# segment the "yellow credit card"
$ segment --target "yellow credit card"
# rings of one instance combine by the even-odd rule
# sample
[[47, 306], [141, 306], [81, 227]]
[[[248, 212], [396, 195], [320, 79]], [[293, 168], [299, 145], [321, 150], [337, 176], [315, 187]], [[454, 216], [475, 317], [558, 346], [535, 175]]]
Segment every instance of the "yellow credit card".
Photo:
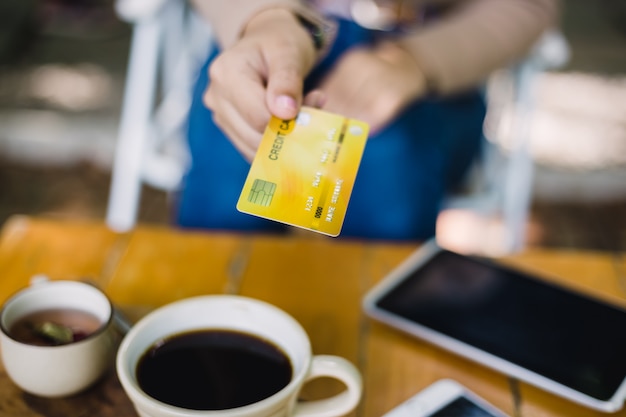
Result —
[[274, 117], [270, 120], [250, 169], [237, 205], [239, 211], [332, 236], [339, 236], [370, 128], [366, 123], [309, 107], [303, 107], [295, 120], [282, 120]]

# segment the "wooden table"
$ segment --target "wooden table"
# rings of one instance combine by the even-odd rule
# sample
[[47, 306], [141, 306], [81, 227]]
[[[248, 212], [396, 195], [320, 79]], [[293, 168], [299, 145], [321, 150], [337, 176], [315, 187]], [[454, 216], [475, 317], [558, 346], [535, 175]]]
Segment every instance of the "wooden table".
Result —
[[[333, 239], [311, 234], [282, 237], [270, 236], [182, 232], [168, 228], [142, 226], [127, 234], [116, 234], [100, 223], [63, 222], [17, 216], [5, 223], [0, 240], [0, 302], [29, 283], [32, 276], [43, 273], [53, 279], [90, 279], [96, 282], [131, 319], [135, 320], [156, 307], [181, 298], [202, 294], [231, 293], [254, 297], [273, 303], [293, 315], [310, 334], [314, 353], [342, 355], [355, 363], [364, 374], [364, 398], [354, 416], [377, 417], [436, 380], [446, 377], [456, 379], [512, 416], [605, 416], [500, 374], [369, 320], [363, 316], [360, 304], [365, 292], [414, 250], [417, 244], [368, 243]], [[0, 366], [0, 416], [22, 417], [137, 416], [121, 387], [113, 369], [103, 380], [84, 393], [66, 399], [43, 399], [24, 393], [14, 385]], [[626, 261], [615, 254], [576, 251], [532, 250], [504, 259], [510, 263], [553, 274], [555, 278], [619, 302], [626, 302]], [[339, 389], [321, 381], [307, 388], [306, 396], [314, 397]], [[626, 410], [613, 415], [626, 416]]]

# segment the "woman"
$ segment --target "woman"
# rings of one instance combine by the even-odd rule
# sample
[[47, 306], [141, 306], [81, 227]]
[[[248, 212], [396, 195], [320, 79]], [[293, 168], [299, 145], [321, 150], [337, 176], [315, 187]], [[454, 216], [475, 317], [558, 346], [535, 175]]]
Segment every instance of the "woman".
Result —
[[522, 59], [544, 30], [554, 25], [558, 12], [557, 0], [388, 0], [316, 1], [276, 0], [243, 0], [227, 1], [194, 0], [196, 9], [211, 23], [219, 46], [209, 58], [197, 82], [189, 123], [189, 140], [192, 162], [181, 193], [177, 221], [183, 227], [267, 231], [283, 230], [283, 225], [237, 212], [235, 204], [270, 115], [285, 119], [295, 118], [302, 103], [368, 122], [371, 130], [342, 230], [343, 237], [404, 240], [422, 240], [434, 236], [436, 219], [446, 192], [460, 181], [480, 149], [485, 108], [481, 87], [491, 71]]

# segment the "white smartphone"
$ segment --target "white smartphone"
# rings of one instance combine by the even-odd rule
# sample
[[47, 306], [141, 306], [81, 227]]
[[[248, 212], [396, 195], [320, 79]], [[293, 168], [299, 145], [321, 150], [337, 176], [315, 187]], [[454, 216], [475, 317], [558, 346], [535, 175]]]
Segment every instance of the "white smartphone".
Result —
[[433, 240], [423, 245], [366, 295], [363, 309], [371, 317], [438, 346], [511, 376], [588, 407], [605, 412], [614, 412], [622, 408], [626, 392], [626, 309], [555, 284], [534, 274], [505, 266], [493, 260], [462, 255], [442, 248]]
[[456, 381], [449, 379], [442, 379], [432, 384], [406, 401], [385, 414], [383, 417], [510, 417]]

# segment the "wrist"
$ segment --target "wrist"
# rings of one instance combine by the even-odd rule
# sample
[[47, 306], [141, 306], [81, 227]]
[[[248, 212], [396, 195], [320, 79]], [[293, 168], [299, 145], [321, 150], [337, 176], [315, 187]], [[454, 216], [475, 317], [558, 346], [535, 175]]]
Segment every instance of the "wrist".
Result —
[[[245, 26], [240, 37], [243, 37], [265, 27], [269, 29], [284, 28], [287, 38], [291, 38], [296, 34], [304, 34], [308, 38], [307, 43], [312, 47], [313, 53], [317, 59], [323, 56], [328, 50], [334, 41], [337, 28], [335, 23], [323, 17], [314, 11], [304, 7], [271, 7], [263, 10], [252, 16]], [[299, 35], [298, 38], [303, 38]]]
[[[266, 40], [268, 35], [281, 40], [280, 45], [284, 46], [289, 44], [288, 41], [295, 41], [298, 53], [314, 61], [317, 55], [317, 51], [310, 39], [310, 35], [300, 22], [297, 16], [290, 9], [281, 7], [270, 8], [265, 9], [256, 14], [247, 22], [241, 35], [241, 39], [257, 36], [263, 36]], [[265, 40], [260, 40], [267, 45]]]
[[273, 7], [261, 10], [252, 16], [250, 18], [245, 24], [241, 33], [241, 38], [254, 34], [260, 31], [275, 30], [278, 28], [283, 28], [288, 32], [293, 25], [297, 25], [298, 21], [292, 12], [288, 8], [282, 7]]

